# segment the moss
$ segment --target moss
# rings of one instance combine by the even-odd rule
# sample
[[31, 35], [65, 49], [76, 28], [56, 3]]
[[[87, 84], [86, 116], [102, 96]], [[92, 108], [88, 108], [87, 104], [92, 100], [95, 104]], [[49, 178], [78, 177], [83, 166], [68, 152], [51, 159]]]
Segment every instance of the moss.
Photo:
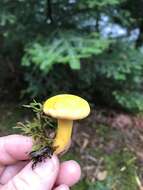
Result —
[[[88, 185], [90, 190], [92, 189], [96, 190], [115, 190], [113, 189], [120, 190], [136, 190], [138, 189], [136, 179], [136, 173], [138, 173], [139, 169], [137, 166], [138, 165], [136, 159], [135, 154], [133, 153], [127, 148], [126, 147], [123, 136], [119, 130], [108, 127], [110, 126], [100, 125], [96, 126], [96, 130], [97, 138], [101, 139], [102, 137], [102, 142], [103, 146], [99, 146], [97, 145], [95, 149], [92, 148], [88, 150], [89, 154], [98, 159], [102, 157], [104, 161], [102, 167], [106, 170], [108, 174], [106, 179], [103, 181], [97, 181], [96, 184], [92, 183], [89, 182]], [[117, 143], [116, 148], [115, 148], [109, 153], [105, 152], [105, 147], [108, 146], [108, 141], [112, 141], [112, 143]]]
[[62, 161], [70, 160], [74, 160], [78, 162], [80, 162], [80, 160], [77, 154], [73, 152], [68, 152], [64, 154], [61, 158]]
[[[109, 187], [110, 184], [110, 187], [114, 187], [114, 189], [127, 190], [135, 190], [137, 189], [136, 176], [137, 167], [136, 166], [136, 158], [129, 150], [125, 149], [117, 151], [116, 152], [109, 156], [107, 155], [105, 155], [105, 162], [106, 168], [108, 172], [108, 177], [106, 181], [107, 181]], [[111, 179], [109, 184], [109, 178]]]
[[104, 137], [108, 137], [110, 133], [110, 131], [112, 131], [110, 127], [106, 125], [101, 124], [99, 125], [97, 127], [97, 125], [93, 127], [96, 127], [96, 131], [97, 135]]
[[80, 182], [75, 185], [75, 186], [70, 189], [72, 190], [88, 190], [88, 186], [89, 187], [86, 181], [87, 180], [81, 180]]
[[31, 109], [34, 115], [33, 119], [30, 120], [32, 121], [23, 122], [25, 123], [19, 122], [18, 121], [16, 128], [21, 130], [22, 134], [32, 137], [33, 141], [34, 139], [34, 144], [32, 148], [32, 151], [40, 151], [38, 150], [45, 148], [43, 147], [48, 147], [52, 149], [53, 150], [52, 153], [55, 149], [56, 148], [52, 146], [55, 134], [56, 127], [56, 123], [55, 120], [45, 115], [43, 111], [43, 106], [42, 104], [37, 102], [35, 100], [28, 105], [24, 105], [24, 107], [29, 108]]

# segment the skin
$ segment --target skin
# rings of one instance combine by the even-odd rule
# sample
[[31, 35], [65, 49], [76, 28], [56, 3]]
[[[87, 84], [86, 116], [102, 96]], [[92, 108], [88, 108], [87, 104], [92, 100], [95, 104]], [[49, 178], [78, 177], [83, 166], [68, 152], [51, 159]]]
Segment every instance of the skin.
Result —
[[1, 137], [0, 140], [0, 190], [28, 190], [26, 189], [35, 190], [68, 190], [73, 185], [80, 179], [81, 171], [79, 165], [74, 161], [67, 161], [60, 164], [58, 158], [54, 155], [51, 159], [47, 159], [45, 162], [39, 163], [32, 171], [32, 163], [28, 159], [28, 154], [31, 150], [32, 144], [32, 140], [28, 137], [17, 135], [9, 135], [11, 136]]

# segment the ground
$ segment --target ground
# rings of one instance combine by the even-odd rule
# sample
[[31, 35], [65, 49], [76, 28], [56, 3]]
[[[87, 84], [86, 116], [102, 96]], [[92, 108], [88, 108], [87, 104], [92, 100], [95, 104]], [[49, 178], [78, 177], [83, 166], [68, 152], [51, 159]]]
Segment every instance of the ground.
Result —
[[[65, 160], [72, 159], [76, 160], [80, 163], [82, 170], [82, 178], [80, 182], [72, 190], [138, 190], [136, 189], [143, 190], [142, 183], [143, 185], [143, 129], [142, 125], [143, 121], [142, 116], [136, 116], [128, 115], [124, 113], [117, 113], [112, 110], [105, 110], [98, 108], [95, 109], [87, 119], [85, 119], [80, 122], [74, 122], [74, 130], [72, 139], [72, 145], [69, 151], [60, 159]], [[1, 136], [18, 132], [13, 128], [16, 124], [17, 121], [23, 121], [29, 119], [29, 113], [21, 107], [22, 103], [17, 103], [1, 103], [0, 108], [0, 132]]]

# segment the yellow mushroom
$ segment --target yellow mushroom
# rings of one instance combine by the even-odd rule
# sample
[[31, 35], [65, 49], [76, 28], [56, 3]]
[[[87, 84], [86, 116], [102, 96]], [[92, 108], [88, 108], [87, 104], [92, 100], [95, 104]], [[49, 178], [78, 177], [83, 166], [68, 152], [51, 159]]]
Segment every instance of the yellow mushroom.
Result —
[[43, 110], [45, 114], [54, 118], [57, 118], [58, 120], [58, 130], [57, 128], [56, 136], [54, 140], [53, 147], [57, 147], [55, 153], [58, 154], [62, 152], [66, 149], [70, 142], [72, 131], [73, 124], [73, 120], [83, 119], [84, 118], [88, 116], [90, 112], [90, 108], [88, 102], [82, 98], [81, 97], [69, 94], [60, 94], [62, 95], [57, 95], [46, 100], [43, 106]]

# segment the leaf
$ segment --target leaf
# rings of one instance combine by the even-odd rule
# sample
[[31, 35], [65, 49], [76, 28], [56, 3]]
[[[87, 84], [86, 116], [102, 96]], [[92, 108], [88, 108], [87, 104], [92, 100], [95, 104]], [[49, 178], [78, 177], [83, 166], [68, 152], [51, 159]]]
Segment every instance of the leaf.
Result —
[[72, 46], [69, 42], [65, 40], [65, 43], [67, 48], [69, 59], [69, 64], [72, 69], [80, 69], [80, 60], [76, 58], [78, 57], [77, 53], [74, 48], [73, 46], [72, 48]]
[[35, 65], [38, 69], [42, 70], [45, 74], [48, 73], [54, 64], [69, 64], [72, 70], [73, 69], [80, 69], [80, 62], [82, 58], [87, 58], [97, 54], [101, 53], [108, 47], [109, 41], [101, 38], [95, 33], [93, 32], [92, 34], [88, 35], [81, 35], [72, 31], [66, 32], [64, 32], [60, 31], [53, 35], [45, 42], [34, 42], [25, 49], [25, 54], [22, 60], [22, 64], [25, 66]]
[[97, 174], [97, 179], [100, 181], [102, 181], [106, 179], [107, 177], [107, 171], [99, 171]]

